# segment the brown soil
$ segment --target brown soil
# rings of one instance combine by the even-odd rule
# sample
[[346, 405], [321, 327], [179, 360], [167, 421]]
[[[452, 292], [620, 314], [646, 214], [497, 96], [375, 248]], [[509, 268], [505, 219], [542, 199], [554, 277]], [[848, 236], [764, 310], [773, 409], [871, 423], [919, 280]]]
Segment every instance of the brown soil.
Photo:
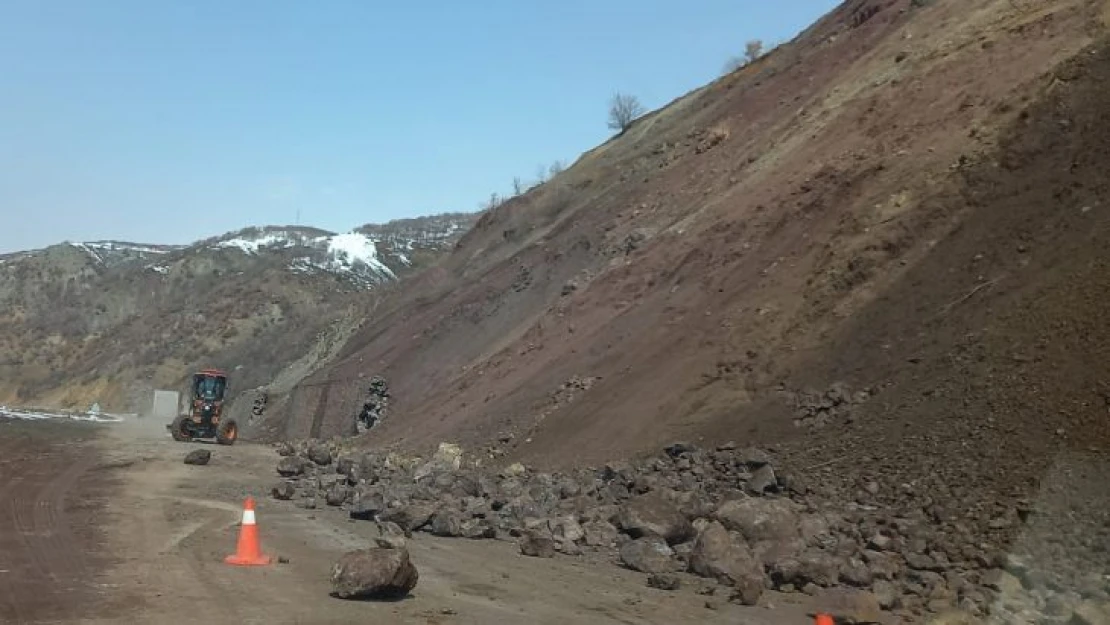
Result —
[[94, 575], [110, 561], [100, 547], [105, 537], [101, 526], [105, 513], [105, 496], [113, 486], [111, 473], [104, 471], [91, 443], [96, 431], [93, 427], [68, 423], [11, 421], [0, 418], [0, 623], [70, 622], [102, 606], [103, 589]]
[[[444, 439], [483, 447], [504, 431], [516, 435], [502, 452], [541, 465], [596, 463], [680, 439], [772, 441], [818, 458], [871, 451], [896, 464], [925, 455], [944, 465], [952, 453], [1009, 467], [1028, 445], [1053, 447], [1062, 426], [1074, 440], [1102, 441], [1105, 406], [1097, 385], [1107, 378], [1104, 290], [1106, 285], [1105, 210], [1106, 127], [1101, 43], [1107, 4], [1099, 0], [931, 2], [919, 9], [901, 1], [847, 1], [788, 45], [642, 119], [626, 133], [588, 153], [556, 180], [485, 215], [444, 264], [385, 301], [338, 362], [295, 390], [280, 429], [292, 436], [346, 434], [374, 373], [391, 383], [391, 416], [366, 439], [368, 445], [430, 449]], [[792, 397], [806, 388], [823, 391], [838, 381], [879, 391], [848, 424], [842, 420], [819, 430], [795, 426]], [[963, 452], [969, 430], [979, 431], [975, 451]], [[1012, 433], [1016, 447], [997, 444], [997, 432]]]

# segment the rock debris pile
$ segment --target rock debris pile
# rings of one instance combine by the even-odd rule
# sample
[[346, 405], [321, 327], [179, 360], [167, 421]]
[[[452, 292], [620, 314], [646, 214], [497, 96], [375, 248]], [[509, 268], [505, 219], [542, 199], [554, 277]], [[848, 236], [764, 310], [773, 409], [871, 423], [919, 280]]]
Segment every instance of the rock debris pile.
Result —
[[955, 610], [1004, 623], [1020, 617], [1035, 622], [1065, 623], [1108, 612], [1110, 580], [1079, 565], [1072, 579], [1033, 565], [1005, 549], [1004, 534], [1020, 525], [1025, 513], [1015, 510], [1012, 517], [993, 515], [979, 528], [976, 517], [959, 515], [939, 502], [923, 507], [912, 497], [887, 505], [879, 503], [877, 483], [866, 485], [860, 501], [829, 501], [776, 467], [769, 452], [727, 444], [709, 450], [678, 442], [651, 458], [562, 473], [541, 473], [517, 463], [497, 469], [466, 464], [457, 445], [442, 444], [430, 460], [379, 452], [341, 453], [337, 444], [309, 441], [280, 444], [277, 471], [284, 479], [273, 488], [273, 496], [309, 508], [322, 504], [346, 510], [351, 518], [377, 523], [382, 548], [401, 548], [414, 531], [449, 538], [515, 540], [524, 556], [550, 558], [559, 555], [605, 560], [644, 573], [646, 585], [663, 590], [690, 590], [756, 606], [767, 591], [819, 595], [844, 608], [838, 615], [843, 622], [874, 622], [883, 612], [914, 620]]

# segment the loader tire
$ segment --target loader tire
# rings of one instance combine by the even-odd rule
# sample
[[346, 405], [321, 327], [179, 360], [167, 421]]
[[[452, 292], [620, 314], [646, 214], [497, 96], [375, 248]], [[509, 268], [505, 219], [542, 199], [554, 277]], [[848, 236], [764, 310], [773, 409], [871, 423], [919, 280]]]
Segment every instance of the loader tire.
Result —
[[169, 429], [173, 439], [178, 442], [192, 442], [192, 437], [188, 435], [184, 428], [185, 423], [188, 418], [186, 415], [178, 415], [171, 424]]
[[219, 423], [216, 434], [216, 439], [219, 444], [224, 445], [233, 445], [238, 437], [238, 426], [234, 419], [228, 419]]

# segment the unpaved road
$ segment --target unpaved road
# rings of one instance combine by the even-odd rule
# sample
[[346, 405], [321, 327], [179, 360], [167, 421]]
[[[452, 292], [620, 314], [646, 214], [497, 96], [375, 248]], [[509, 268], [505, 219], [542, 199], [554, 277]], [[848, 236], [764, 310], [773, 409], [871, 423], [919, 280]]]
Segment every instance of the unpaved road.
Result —
[[[232, 623], [327, 624], [372, 622], [436, 624], [585, 623], [806, 623], [805, 607], [772, 597], [775, 607], [745, 608], [725, 603], [711, 611], [694, 591], [667, 592], [646, 588], [642, 575], [613, 566], [592, 564], [568, 556], [549, 560], [524, 558], [510, 542], [416, 537], [409, 546], [421, 580], [410, 597], [396, 602], [350, 602], [329, 597], [330, 565], [343, 551], [368, 545], [373, 524], [349, 521], [341, 510], [304, 510], [267, 497], [277, 457], [269, 447], [240, 444], [230, 448], [212, 446], [212, 463], [201, 467], [183, 465], [183, 454], [199, 445], [173, 443], [161, 428], [132, 424], [109, 426], [7, 425], [32, 434], [0, 436], [0, 503], [0, 559], [0, 623], [178, 624], [185, 621], [212, 624]], [[235, 568], [222, 562], [235, 546], [242, 503], [248, 494], [256, 498], [263, 550], [289, 561], [261, 568]]]
[[104, 550], [98, 548], [104, 538], [97, 530], [102, 510], [97, 503], [113, 485], [111, 479], [98, 470], [92, 440], [96, 435], [96, 429], [84, 424], [0, 420], [0, 623], [16, 623], [40, 621], [61, 622], [79, 615], [78, 606], [93, 607], [101, 594], [94, 574], [105, 566]]

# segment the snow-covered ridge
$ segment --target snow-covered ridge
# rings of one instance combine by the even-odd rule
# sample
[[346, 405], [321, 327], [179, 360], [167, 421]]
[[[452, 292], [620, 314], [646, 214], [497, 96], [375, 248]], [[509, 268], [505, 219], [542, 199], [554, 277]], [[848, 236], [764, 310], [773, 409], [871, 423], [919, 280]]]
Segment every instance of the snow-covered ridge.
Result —
[[258, 254], [266, 251], [304, 248], [306, 253], [291, 260], [290, 267], [296, 271], [303, 273], [319, 271], [337, 274], [346, 274], [362, 283], [397, 279], [395, 274], [381, 259], [373, 237], [357, 232], [338, 234], [317, 234], [291, 229], [252, 229], [214, 242], [211, 247], [227, 249], [236, 249], [246, 254]]
[[[0, 254], [0, 267], [6, 276], [25, 259], [44, 258], [61, 249], [70, 258], [75, 251], [86, 258], [98, 271], [133, 268], [170, 280], [194, 275], [195, 268], [180, 274], [175, 270], [199, 256], [219, 262], [235, 262], [235, 254], [257, 257], [271, 267], [276, 260], [295, 273], [335, 277], [359, 288], [370, 288], [395, 280], [419, 263], [427, 262], [437, 252], [447, 252], [474, 223], [479, 215], [463, 213], [445, 213], [430, 216], [395, 220], [379, 224], [367, 224], [345, 233], [332, 232], [312, 227], [285, 225], [246, 228], [185, 245], [144, 244], [111, 240], [72, 242], [41, 249]], [[247, 266], [237, 266], [236, 271], [246, 270]], [[208, 271], [212, 266], [208, 263], [202, 271]]]
[[165, 254], [180, 248], [182, 246], [159, 246], [113, 241], [94, 241], [75, 244], [75, 245], [98, 250], [112, 251], [131, 252], [143, 254]]
[[69, 246], [83, 252], [100, 265], [105, 265], [145, 258], [152, 255], [157, 257], [182, 248], [179, 246], [167, 246], [149, 245], [115, 241], [93, 241], [91, 242], [66, 242]]

